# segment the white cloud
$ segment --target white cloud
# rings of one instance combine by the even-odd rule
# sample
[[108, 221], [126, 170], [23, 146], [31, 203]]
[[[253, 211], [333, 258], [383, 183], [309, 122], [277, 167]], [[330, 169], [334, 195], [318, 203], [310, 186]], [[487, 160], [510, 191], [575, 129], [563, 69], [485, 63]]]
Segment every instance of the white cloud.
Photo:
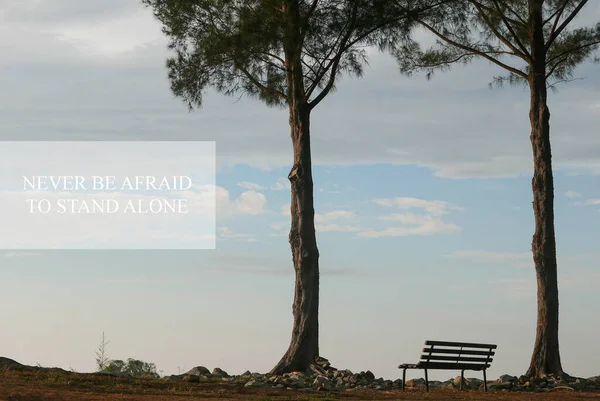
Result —
[[590, 199], [585, 202], [585, 205], [600, 205], [600, 199]]
[[570, 191], [566, 191], [564, 195], [569, 198], [574, 198], [581, 197], [581, 194], [575, 191], [569, 190]]
[[365, 230], [358, 233], [359, 236], [372, 238], [438, 234], [447, 233], [454, 233], [460, 231], [460, 227], [453, 223], [446, 223], [438, 217], [447, 214], [453, 211], [464, 211], [464, 208], [453, 205], [447, 202], [437, 200], [431, 201], [416, 198], [400, 197], [395, 198], [381, 199], [372, 200], [375, 203], [384, 207], [395, 207], [401, 209], [420, 209], [427, 213], [423, 214], [407, 213], [402, 214], [396, 213], [378, 217], [378, 219], [386, 221], [397, 222], [404, 225], [404, 227], [391, 227], [381, 230]]
[[266, 189], [262, 186], [256, 183], [245, 181], [243, 181], [238, 183], [238, 186], [244, 189], [258, 191]]
[[398, 197], [399, 198], [383, 199], [375, 199], [374, 202], [385, 207], [396, 207], [402, 209], [422, 209], [433, 215], [437, 216], [446, 214], [452, 211], [464, 211], [464, 208], [453, 205], [446, 202], [437, 200], [431, 201], [416, 198]]
[[[357, 216], [355, 212], [344, 210], [337, 210], [329, 212], [323, 214], [315, 213], [315, 229], [319, 232], [357, 232], [363, 229], [355, 224], [341, 224], [337, 223], [339, 220], [354, 221]], [[281, 209], [281, 214], [290, 217], [290, 204], [284, 204]], [[274, 230], [280, 231], [283, 227], [281, 224], [275, 224], [271, 226]], [[275, 236], [280, 236], [285, 235], [280, 232]], [[289, 224], [284, 227], [289, 230]]]
[[26, 251], [20, 252], [16, 252], [13, 251], [9, 252], [4, 252], [3, 255], [4, 258], [14, 258], [31, 257], [35, 257], [40, 256], [43, 254], [40, 252], [24, 252]]
[[492, 291], [499, 293], [510, 299], [518, 300], [532, 298], [536, 295], [536, 282], [532, 279], [499, 279], [497, 280], [488, 281], [488, 283], [491, 287]]
[[466, 259], [474, 263], [488, 264], [489, 263], [493, 264], [497, 263], [522, 268], [528, 268], [533, 267], [533, 263], [532, 254], [529, 252], [516, 253], [502, 252], [494, 252], [478, 250], [472, 250], [470, 251], [459, 251], [446, 255], [446, 257], [455, 258]]
[[394, 215], [394, 217], [386, 220], [394, 220], [410, 226], [408, 227], [392, 227], [382, 230], [368, 230], [359, 232], [358, 235], [362, 237], [373, 238], [409, 236], [418, 235], [427, 235], [447, 233], [454, 233], [460, 231], [460, 227], [453, 223], [445, 223], [440, 219], [429, 216], [422, 216], [412, 215], [408, 215]]
[[344, 219], [352, 219], [356, 217], [356, 213], [351, 211], [339, 210], [323, 214], [315, 213], [315, 223], [327, 223], [335, 220]]
[[264, 194], [254, 191], [247, 191], [242, 193], [239, 198], [234, 200], [230, 199], [229, 191], [221, 187], [216, 187], [217, 219], [227, 219], [237, 215], [257, 215], [265, 212], [265, 208], [267, 200]]
[[316, 231], [319, 232], [357, 232], [363, 230], [363, 228], [357, 225], [343, 225], [332, 223], [327, 224], [316, 224]]
[[[168, 138], [219, 141], [219, 165], [247, 164], [264, 168], [279, 168], [291, 165], [290, 136], [281, 134], [288, 121], [287, 111], [270, 109], [253, 99], [235, 103], [223, 96], [207, 93], [202, 112], [188, 114], [185, 105], [173, 97], [165, 78], [164, 59], [170, 54], [163, 44], [164, 38], [150, 11], [134, 0], [20, 0], [0, 3], [5, 16], [0, 25], [0, 44], [4, 56], [0, 62], [4, 79], [0, 101], [9, 110], [2, 135], [20, 139], [40, 136], [41, 128], [48, 139], [56, 139], [77, 136], [83, 140], [111, 137], [152, 140]], [[330, 166], [388, 163], [398, 165], [417, 165], [433, 169], [439, 176], [455, 178], [531, 175], [527, 92], [498, 89], [491, 97], [486, 85], [497, 70], [481, 60], [439, 75], [432, 84], [419, 75], [413, 79], [402, 78], [392, 57], [376, 54], [363, 80], [346, 80], [328, 101], [325, 113], [315, 113], [311, 123], [321, 134], [313, 138], [314, 164]], [[593, 121], [597, 110], [589, 107], [599, 102], [593, 84], [577, 81], [561, 89], [561, 95], [553, 99], [554, 160], [556, 168], [575, 168], [600, 173], [600, 139]], [[585, 65], [579, 71], [595, 80], [595, 66]], [[364, 110], [360, 119], [348, 119], [348, 110]], [[289, 183], [280, 182], [273, 187], [280, 190], [289, 188]], [[51, 112], [56, 108], [66, 110], [63, 114]], [[253, 141], [240, 141], [240, 137], [251, 137]], [[33, 65], [40, 74], [27, 70]], [[452, 140], [448, 142], [448, 132], [452, 132]], [[364, 140], [365, 131], [369, 133], [368, 141]], [[598, 19], [595, 11], [588, 14]], [[366, 97], [364, 87], [370, 88]]]
[[291, 185], [288, 179], [284, 177], [281, 177], [276, 181], [274, 185], [270, 187], [270, 189], [275, 191], [286, 190], [290, 190], [291, 186]]
[[248, 242], [255, 242], [257, 241], [254, 235], [248, 234], [238, 233], [234, 233], [229, 227], [225, 226], [217, 227], [218, 234], [217, 238], [222, 240], [233, 239], [240, 240]]

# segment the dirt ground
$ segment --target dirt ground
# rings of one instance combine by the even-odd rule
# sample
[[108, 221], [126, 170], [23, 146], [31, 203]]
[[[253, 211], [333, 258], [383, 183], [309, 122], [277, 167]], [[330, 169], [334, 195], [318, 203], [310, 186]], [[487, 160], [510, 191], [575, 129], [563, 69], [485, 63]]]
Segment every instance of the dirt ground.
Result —
[[433, 390], [428, 394], [421, 390], [399, 391], [362, 391], [335, 393], [266, 389], [248, 389], [230, 384], [214, 383], [194, 383], [118, 378], [92, 374], [80, 374], [56, 370], [39, 370], [30, 371], [0, 371], [0, 401], [95, 401], [99, 400], [122, 401], [140, 400], [145, 401], [243, 400], [260, 401], [322, 401], [345, 400], [361, 401], [366, 400], [538, 400], [600, 400], [600, 393], [579, 393], [561, 390], [547, 393], [536, 393], [492, 392], [448, 390]]

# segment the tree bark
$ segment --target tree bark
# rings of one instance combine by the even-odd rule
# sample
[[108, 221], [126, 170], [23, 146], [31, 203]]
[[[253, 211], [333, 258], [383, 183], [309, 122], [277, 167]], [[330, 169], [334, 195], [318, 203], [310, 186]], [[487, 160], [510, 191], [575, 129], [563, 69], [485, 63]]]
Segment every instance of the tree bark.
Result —
[[294, 165], [288, 177], [291, 184], [291, 225], [289, 240], [292, 251], [295, 274], [295, 293], [293, 307], [294, 322], [290, 346], [279, 363], [272, 369], [271, 374], [280, 374], [293, 371], [306, 371], [319, 355], [319, 332], [318, 319], [319, 297], [319, 266], [318, 262], [319, 254], [317, 246], [314, 219], [313, 186], [311, 167], [310, 139], [309, 134], [309, 118], [310, 112], [306, 110], [293, 111], [290, 121], [294, 154]]
[[534, 170], [532, 182], [535, 229], [532, 242], [532, 249], [537, 281], [537, 326], [535, 343], [530, 365], [526, 375], [530, 377], [542, 377], [549, 375], [563, 376], [564, 372], [561, 365], [558, 336], [558, 319], [559, 311], [556, 245], [554, 223], [554, 193], [550, 138], [550, 113], [547, 105], [546, 66], [542, 21], [541, 2], [537, 0], [530, 0], [532, 24], [532, 60], [529, 82], [531, 99], [530, 103], [531, 143], [533, 152]]
[[288, 178], [291, 184], [291, 226], [289, 236], [295, 274], [295, 293], [293, 305], [294, 320], [291, 341], [287, 351], [277, 365], [272, 369], [271, 374], [280, 374], [293, 371], [307, 371], [319, 355], [319, 331], [318, 320], [319, 298], [319, 254], [317, 246], [314, 217], [313, 185], [310, 140], [310, 115], [311, 107], [307, 102], [301, 61], [303, 44], [300, 29], [301, 25], [298, 0], [285, 1], [282, 10], [286, 14], [287, 23], [286, 42], [284, 48], [286, 59], [287, 98], [289, 109], [289, 118], [294, 157], [294, 163]]

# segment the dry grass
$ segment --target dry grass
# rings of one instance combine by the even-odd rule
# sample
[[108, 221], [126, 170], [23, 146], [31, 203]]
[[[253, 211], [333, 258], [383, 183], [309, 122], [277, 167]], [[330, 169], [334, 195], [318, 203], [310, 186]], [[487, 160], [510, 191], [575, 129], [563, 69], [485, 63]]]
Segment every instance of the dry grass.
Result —
[[169, 382], [171, 381], [118, 378], [92, 374], [80, 374], [54, 369], [35, 369], [26, 371], [0, 370], [0, 401], [94, 401], [98, 400], [121, 401], [141, 400], [146, 401], [241, 400], [264, 401], [322, 401], [345, 400], [361, 401], [366, 400], [500, 400], [595, 400], [600, 401], [600, 393], [576, 393], [568, 391], [556, 391], [548, 393], [519, 393], [446, 390], [433, 390], [429, 395], [420, 390], [403, 392], [399, 391], [362, 391], [338, 393], [329, 393], [267, 389], [249, 389], [229, 384], [207, 382], [203, 383]]

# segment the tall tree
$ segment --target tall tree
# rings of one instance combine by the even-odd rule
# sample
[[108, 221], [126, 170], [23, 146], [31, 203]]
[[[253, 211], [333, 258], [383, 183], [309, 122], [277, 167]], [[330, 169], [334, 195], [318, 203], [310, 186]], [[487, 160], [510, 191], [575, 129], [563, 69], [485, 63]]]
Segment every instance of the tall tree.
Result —
[[467, 62], [476, 57], [485, 59], [507, 71], [508, 75], [494, 78], [493, 83], [525, 84], [529, 86], [530, 100], [529, 114], [531, 129], [530, 137], [533, 153], [534, 169], [532, 182], [535, 229], [532, 242], [532, 250], [537, 280], [537, 320], [536, 337], [530, 365], [526, 374], [531, 377], [542, 377], [549, 374], [564, 375], [559, 352], [559, 307], [554, 212], [554, 196], [550, 138], [550, 114], [547, 102], [547, 91], [558, 83], [571, 80], [574, 68], [584, 61], [592, 58], [600, 43], [600, 22], [592, 27], [569, 27], [589, 0], [458, 0], [417, 18], [419, 23], [437, 37], [436, 44], [424, 51], [419, 49], [417, 43], [409, 41], [415, 50], [410, 58], [401, 50], [406, 43], [393, 48], [404, 74], [423, 69], [429, 78], [436, 69], [446, 69], [455, 62]]
[[[291, 183], [291, 225], [289, 237], [295, 272], [294, 321], [290, 345], [280, 362], [271, 370], [274, 374], [309, 369], [319, 355], [318, 309], [319, 305], [319, 260], [314, 221], [313, 188], [310, 136], [310, 118], [312, 110], [334, 89], [336, 81], [342, 73], [361, 76], [366, 58], [364, 46], [380, 40], [387, 29], [386, 37], [406, 34], [409, 25], [404, 24], [411, 0], [396, 2], [381, 0], [142, 0], [144, 4], [152, 8], [170, 42], [169, 49], [175, 53], [166, 63], [173, 93], [186, 101], [190, 109], [201, 106], [203, 93], [209, 86], [226, 95], [243, 94], [257, 97], [268, 105], [287, 107], [293, 148], [293, 165], [288, 177]], [[425, 9], [445, 0], [419, 0]]]

